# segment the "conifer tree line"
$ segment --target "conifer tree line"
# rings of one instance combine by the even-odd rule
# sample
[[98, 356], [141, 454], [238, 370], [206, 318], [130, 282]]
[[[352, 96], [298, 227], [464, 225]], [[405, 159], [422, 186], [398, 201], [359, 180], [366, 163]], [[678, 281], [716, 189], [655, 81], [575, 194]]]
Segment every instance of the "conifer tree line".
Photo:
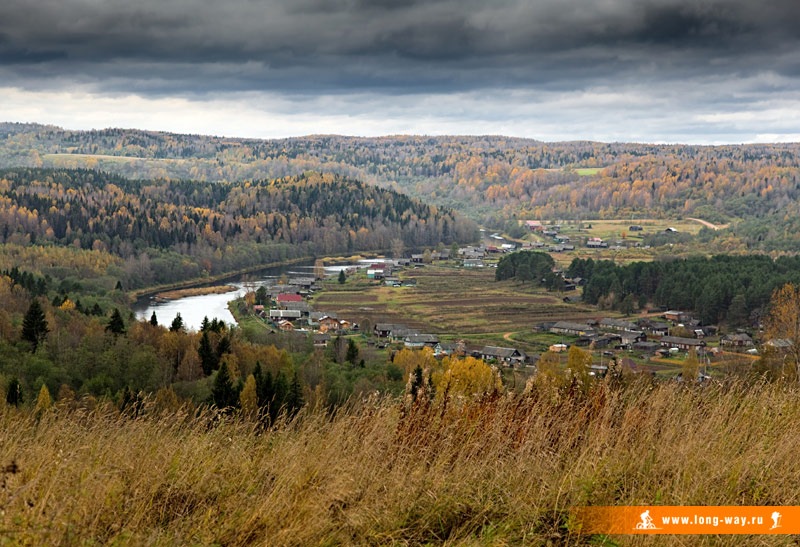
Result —
[[498, 281], [513, 279], [522, 282], [545, 287], [551, 290], [556, 290], [563, 287], [563, 279], [554, 273], [555, 262], [549, 254], [541, 252], [529, 251], [520, 251], [503, 256], [498, 263], [494, 278]]
[[787, 283], [800, 284], [800, 256], [783, 256], [775, 259], [762, 255], [718, 255], [710, 258], [700, 257], [642, 262], [620, 265], [608, 260], [574, 259], [566, 272], [569, 277], [583, 277], [586, 281], [582, 296], [587, 303], [619, 309], [626, 300], [636, 302], [636, 307], [641, 309], [649, 305], [694, 312], [703, 324], [727, 323], [731, 326], [744, 327], [756, 323], [764, 314], [774, 291]]

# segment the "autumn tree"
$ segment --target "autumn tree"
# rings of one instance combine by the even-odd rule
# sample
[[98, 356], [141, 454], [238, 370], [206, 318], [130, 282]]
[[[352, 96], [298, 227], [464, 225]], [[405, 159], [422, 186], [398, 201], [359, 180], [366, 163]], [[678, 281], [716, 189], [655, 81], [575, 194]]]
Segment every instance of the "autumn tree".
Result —
[[540, 356], [536, 364], [536, 374], [531, 378], [529, 386], [538, 385], [557, 386], [562, 384], [564, 377], [562, 371], [561, 359], [558, 354], [551, 351], [547, 351]]
[[592, 354], [575, 345], [572, 345], [569, 350], [567, 356], [567, 368], [570, 370], [571, 374], [585, 386], [587, 385], [589, 381], [592, 361]]
[[40, 417], [52, 408], [52, 398], [46, 384], [43, 383], [38, 395], [34, 411], [35, 414]]
[[325, 270], [324, 263], [322, 259], [316, 259], [314, 265], [313, 270], [315, 279], [320, 280], [325, 278]]
[[467, 396], [482, 395], [499, 390], [503, 387], [498, 372], [487, 364], [483, 360], [472, 357], [459, 358], [455, 357], [446, 357], [442, 362], [444, 370], [433, 374], [432, 378], [436, 389], [437, 397], [445, 397], [458, 395]]
[[696, 352], [694, 350], [690, 350], [681, 367], [681, 376], [684, 382], [691, 383], [696, 383], [699, 375], [699, 363]]
[[768, 340], [782, 339], [788, 342], [783, 363], [792, 367], [795, 379], [800, 381], [800, 286], [788, 283], [776, 290], [772, 295], [767, 316], [765, 320], [765, 335]]
[[246, 416], [251, 418], [257, 416], [259, 408], [257, 393], [257, 383], [254, 374], [249, 374], [239, 395], [239, 402], [242, 413]]

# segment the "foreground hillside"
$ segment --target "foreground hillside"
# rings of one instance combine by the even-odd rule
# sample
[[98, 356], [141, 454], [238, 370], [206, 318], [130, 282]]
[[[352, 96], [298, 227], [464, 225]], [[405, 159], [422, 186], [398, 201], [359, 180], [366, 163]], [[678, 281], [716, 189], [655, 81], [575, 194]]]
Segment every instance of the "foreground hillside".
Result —
[[648, 217], [699, 217], [717, 224], [735, 224], [721, 238], [734, 234], [745, 248], [796, 250], [800, 213], [800, 144], [763, 144], [707, 147], [703, 146], [581, 142], [547, 143], [520, 138], [451, 136], [404, 136], [373, 138], [322, 136], [270, 140], [225, 138], [117, 129], [97, 131], [70, 131], [48, 126], [0, 123], [0, 166], [94, 167], [133, 178], [167, 177], [219, 181], [295, 176], [309, 170], [335, 173], [403, 192], [436, 204], [455, 208], [492, 227], [513, 226], [522, 218], [577, 219]]
[[[307, 409], [294, 420], [263, 431], [254, 422], [186, 411], [159, 414], [158, 404], [148, 404], [147, 414], [133, 420], [105, 407], [79, 408], [91, 404], [64, 401], [38, 418], [14, 409], [0, 410], [0, 524], [5, 540], [15, 544], [117, 544], [332, 545], [417, 544], [482, 545], [601, 544], [601, 538], [581, 536], [569, 509], [583, 505], [798, 505], [800, 474], [796, 462], [800, 408], [797, 388], [783, 385], [730, 385], [688, 389], [678, 384], [637, 384], [626, 387], [600, 382], [584, 395], [581, 389], [535, 385], [524, 395], [410, 405], [391, 399], [365, 401], [331, 415]], [[784, 537], [682, 536], [681, 545], [785, 545]], [[673, 544], [676, 538], [613, 537], [625, 545]]]

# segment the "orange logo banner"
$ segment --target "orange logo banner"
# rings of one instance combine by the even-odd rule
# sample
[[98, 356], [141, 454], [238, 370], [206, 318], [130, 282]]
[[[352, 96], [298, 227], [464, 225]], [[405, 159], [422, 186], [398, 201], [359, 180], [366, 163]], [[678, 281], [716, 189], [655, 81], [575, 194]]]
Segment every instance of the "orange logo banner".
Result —
[[636, 506], [602, 507], [575, 507], [572, 512], [578, 524], [580, 533], [589, 534], [800, 534], [800, 506]]

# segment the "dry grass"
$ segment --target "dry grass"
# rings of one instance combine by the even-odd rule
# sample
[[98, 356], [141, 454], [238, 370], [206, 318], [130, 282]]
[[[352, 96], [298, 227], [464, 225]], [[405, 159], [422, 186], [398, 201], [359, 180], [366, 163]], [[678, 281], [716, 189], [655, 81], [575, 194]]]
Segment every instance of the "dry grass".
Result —
[[[600, 383], [585, 396], [576, 391], [540, 388], [527, 395], [437, 406], [417, 406], [409, 411], [394, 399], [368, 401], [333, 415], [309, 410], [293, 421], [262, 432], [246, 421], [177, 415], [128, 419], [111, 410], [57, 411], [38, 421], [16, 410], [0, 410], [0, 465], [17, 464], [18, 472], [4, 472], [0, 481], [0, 526], [3, 544], [234, 545], [493, 545], [588, 544], [602, 539], [583, 536], [570, 529], [569, 508], [579, 505], [663, 504], [668, 505], [800, 505], [800, 468], [796, 464], [796, 448], [800, 443], [800, 391], [775, 385], [709, 387], [698, 391], [673, 384], [641, 384], [623, 389]], [[685, 545], [788, 544], [788, 538], [719, 536], [647, 537], [613, 537], [614, 542], [630, 545], [681, 544]]]

